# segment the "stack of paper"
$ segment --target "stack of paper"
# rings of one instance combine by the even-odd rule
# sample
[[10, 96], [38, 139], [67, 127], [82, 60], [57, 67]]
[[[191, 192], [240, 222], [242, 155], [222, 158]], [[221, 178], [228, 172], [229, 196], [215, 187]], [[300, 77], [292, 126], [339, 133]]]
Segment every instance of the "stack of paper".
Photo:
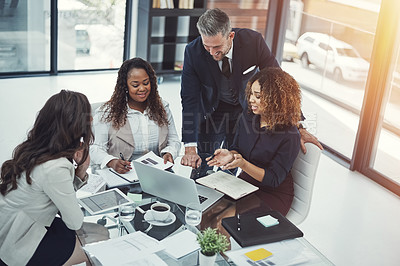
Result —
[[[318, 256], [305, 246], [296, 239], [295, 239], [261, 245], [257, 245], [253, 246], [225, 252], [226, 255], [237, 265], [255, 265], [254, 260], [257, 260], [257, 265], [296, 265], [304, 263], [307, 263], [315, 265], [320, 265], [321, 261]], [[266, 255], [261, 258], [250, 258], [245, 253], [253, 252], [262, 248], [267, 251], [267, 253], [273, 255], [271, 256]]]
[[133, 233], [105, 241], [87, 245], [83, 248], [87, 251], [99, 261], [103, 265], [168, 265], [156, 255], [154, 253], [164, 249], [164, 246], [157, 240], [139, 231]]
[[162, 240], [161, 243], [166, 247], [165, 251], [170, 255], [176, 259], [178, 259], [188, 254], [198, 250], [200, 247], [196, 239], [197, 237], [195, 234], [188, 230], [184, 230], [184, 231], [178, 233], [172, 236], [170, 236]]

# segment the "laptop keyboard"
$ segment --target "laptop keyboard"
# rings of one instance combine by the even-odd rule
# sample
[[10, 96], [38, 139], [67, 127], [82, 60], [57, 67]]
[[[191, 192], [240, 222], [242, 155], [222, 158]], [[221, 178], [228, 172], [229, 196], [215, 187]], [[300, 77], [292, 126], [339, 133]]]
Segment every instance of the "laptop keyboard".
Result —
[[209, 198], [199, 195], [198, 195], [200, 202], [200, 204], [207, 200]]

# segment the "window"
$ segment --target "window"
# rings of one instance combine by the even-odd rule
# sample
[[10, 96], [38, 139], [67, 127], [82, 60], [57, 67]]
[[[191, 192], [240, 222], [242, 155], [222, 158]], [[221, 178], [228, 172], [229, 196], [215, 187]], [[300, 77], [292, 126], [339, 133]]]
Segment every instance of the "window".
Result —
[[390, 76], [388, 89], [383, 101], [382, 115], [380, 120], [375, 139], [375, 148], [372, 152], [373, 156], [369, 166], [392, 180], [400, 186], [400, 174], [399, 170], [400, 160], [400, 83], [400, 44], [396, 49], [398, 54], [393, 56], [394, 66]]
[[[351, 6], [345, 1], [291, 0], [288, 25], [292, 25], [287, 30], [285, 43], [296, 44], [297, 54], [288, 61], [282, 62], [282, 68], [292, 75], [301, 84], [303, 95], [303, 111], [306, 117], [305, 124], [319, 139], [323, 143], [349, 162], [352, 157], [359, 121], [359, 117], [363, 101], [366, 81], [368, 76], [370, 56], [372, 52], [380, 5], [380, 0], [359, 1], [357, 6]], [[287, 58], [284, 51], [283, 59]]]
[[88, 0], [84, 1], [70, 0], [58, 0], [58, 70], [65, 70], [100, 69], [117, 68], [121, 65], [123, 60], [124, 44], [125, 8], [125, 0], [107, 1], [100, 1]]
[[[31, 74], [47, 73], [55, 74], [60, 71], [114, 69], [119, 67], [132, 48], [128, 46], [131, 34], [125, 34], [126, 3], [130, 3], [128, 13], [130, 18], [133, 10], [131, 1], [121, 0], [106, 1], [88, 0], [39, 0], [35, 1], [21, 0], [2, 0], [0, 4], [0, 76], [4, 77]], [[127, 29], [131, 32], [131, 25], [127, 25]], [[55, 28], [51, 28], [51, 22]], [[58, 9], [58, 14], [54, 11]]]
[[8, 0], [0, 2], [0, 73], [26, 72], [49, 71], [50, 51], [50, 0], [39, 0], [35, 1], [21, 0]]

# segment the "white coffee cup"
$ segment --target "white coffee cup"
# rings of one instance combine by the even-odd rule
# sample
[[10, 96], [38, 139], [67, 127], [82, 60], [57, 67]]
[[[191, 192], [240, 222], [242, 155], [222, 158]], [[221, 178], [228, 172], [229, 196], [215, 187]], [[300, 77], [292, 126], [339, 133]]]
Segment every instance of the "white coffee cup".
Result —
[[165, 203], [158, 202], [151, 205], [151, 208], [154, 220], [160, 221], [164, 221], [169, 217], [170, 211], [170, 207], [169, 205]]

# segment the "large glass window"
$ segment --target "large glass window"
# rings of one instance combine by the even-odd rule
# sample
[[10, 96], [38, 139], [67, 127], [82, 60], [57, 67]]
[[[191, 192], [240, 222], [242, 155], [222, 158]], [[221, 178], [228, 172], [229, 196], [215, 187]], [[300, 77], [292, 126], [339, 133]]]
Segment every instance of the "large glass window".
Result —
[[50, 35], [49, 31], [50, 11], [50, 0], [38, 0], [34, 1], [22, 0], [0, 0], [0, 73], [44, 71], [49, 71], [50, 53]]
[[389, 88], [383, 104], [382, 118], [379, 124], [380, 125], [377, 130], [376, 139], [376, 143], [372, 159], [370, 163], [372, 168], [390, 178], [398, 184], [400, 185], [400, 174], [399, 170], [400, 160], [400, 84], [400, 45], [397, 49], [397, 58], [393, 58], [395, 63]]
[[122, 64], [123, 59], [124, 41], [125, 9], [125, 0], [104, 1], [86, 0], [58, 0], [58, 70], [100, 69], [117, 68]]
[[292, 75], [300, 83], [303, 93], [303, 111], [307, 119], [306, 124], [317, 137], [322, 142], [347, 158], [351, 158], [354, 146], [369, 68], [369, 61], [371, 56], [381, 0], [362, 0], [358, 2], [337, 0], [326, 1], [318, 0], [291, 0], [289, 18], [284, 48], [282, 68]]

